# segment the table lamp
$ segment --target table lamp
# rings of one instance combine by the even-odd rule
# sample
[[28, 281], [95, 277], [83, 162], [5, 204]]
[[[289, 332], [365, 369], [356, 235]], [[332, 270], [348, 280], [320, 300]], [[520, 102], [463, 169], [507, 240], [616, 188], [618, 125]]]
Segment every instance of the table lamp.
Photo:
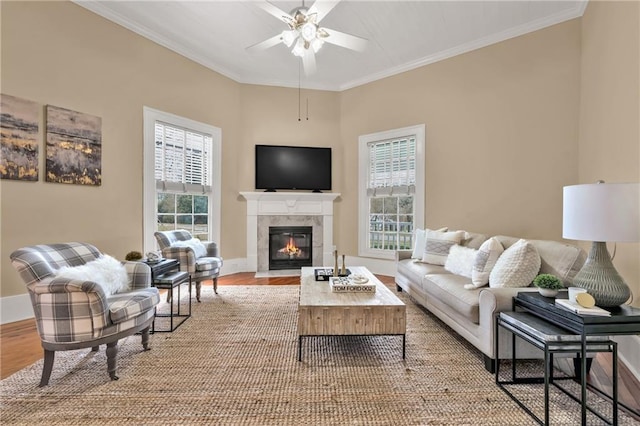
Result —
[[563, 238], [593, 242], [586, 262], [573, 281], [574, 286], [583, 288], [594, 297], [596, 304], [601, 307], [616, 307], [628, 301], [631, 294], [629, 287], [615, 269], [606, 246], [606, 242], [640, 242], [640, 183], [620, 183], [608, 184], [601, 181], [595, 184], [565, 186], [563, 190]]

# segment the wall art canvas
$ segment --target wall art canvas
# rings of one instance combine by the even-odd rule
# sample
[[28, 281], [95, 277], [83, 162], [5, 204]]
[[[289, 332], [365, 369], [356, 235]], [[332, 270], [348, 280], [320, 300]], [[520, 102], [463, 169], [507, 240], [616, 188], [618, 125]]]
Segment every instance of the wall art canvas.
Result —
[[0, 94], [0, 179], [6, 179], [28, 181], [37, 181], [39, 176], [39, 116], [41, 108], [39, 104], [35, 102], [4, 94]]
[[96, 186], [101, 185], [101, 118], [83, 113], [48, 105], [46, 111], [46, 182], [92, 185]]

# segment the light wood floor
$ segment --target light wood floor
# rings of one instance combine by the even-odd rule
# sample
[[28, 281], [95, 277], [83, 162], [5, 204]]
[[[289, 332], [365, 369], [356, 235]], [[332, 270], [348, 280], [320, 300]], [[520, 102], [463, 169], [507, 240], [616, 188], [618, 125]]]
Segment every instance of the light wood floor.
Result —
[[[0, 378], [3, 379], [43, 358], [43, 354], [33, 318], [32, 319], [0, 325]], [[640, 384], [624, 364], [619, 361], [619, 375], [618, 384], [619, 400], [629, 407], [633, 411], [625, 410], [640, 421]], [[239, 273], [219, 278], [218, 286], [235, 285], [292, 285], [299, 284], [299, 277], [283, 277], [255, 278], [253, 273]], [[588, 381], [592, 387], [610, 395], [612, 386], [611, 373], [611, 354], [598, 354], [593, 364]], [[391, 285], [395, 283], [393, 277], [379, 275], [378, 277], [384, 284]], [[206, 282], [202, 285], [206, 288], [211, 286], [211, 282]], [[480, 364], [478, 368], [484, 368]]]

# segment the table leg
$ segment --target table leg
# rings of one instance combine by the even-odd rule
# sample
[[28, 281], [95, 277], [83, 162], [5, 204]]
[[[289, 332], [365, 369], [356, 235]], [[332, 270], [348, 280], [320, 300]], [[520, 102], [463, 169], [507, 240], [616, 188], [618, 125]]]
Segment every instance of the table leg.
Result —
[[587, 373], [586, 364], [587, 366], [586, 357], [586, 335], [583, 331], [581, 338], [581, 357], [580, 361], [581, 371], [581, 378], [580, 376], [581, 384], [581, 425], [586, 426], [587, 412]]
[[403, 341], [402, 358], [405, 359], [406, 359], [406, 334], [403, 334]]
[[301, 362], [302, 360], [302, 336], [299, 336], [298, 343], [298, 361]]

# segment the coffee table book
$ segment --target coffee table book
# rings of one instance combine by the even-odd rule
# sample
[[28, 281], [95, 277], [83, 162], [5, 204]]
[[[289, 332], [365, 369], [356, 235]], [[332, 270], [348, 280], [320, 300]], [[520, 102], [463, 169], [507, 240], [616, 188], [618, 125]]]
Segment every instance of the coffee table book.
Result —
[[376, 286], [373, 282], [369, 282], [362, 284], [356, 283], [349, 277], [330, 277], [329, 279], [332, 292], [337, 293], [374, 293], [376, 290]]
[[595, 306], [591, 308], [584, 307], [575, 302], [571, 301], [567, 299], [556, 299], [555, 303], [561, 307], [567, 309], [580, 315], [610, 316], [612, 316], [610, 312], [604, 309]]

